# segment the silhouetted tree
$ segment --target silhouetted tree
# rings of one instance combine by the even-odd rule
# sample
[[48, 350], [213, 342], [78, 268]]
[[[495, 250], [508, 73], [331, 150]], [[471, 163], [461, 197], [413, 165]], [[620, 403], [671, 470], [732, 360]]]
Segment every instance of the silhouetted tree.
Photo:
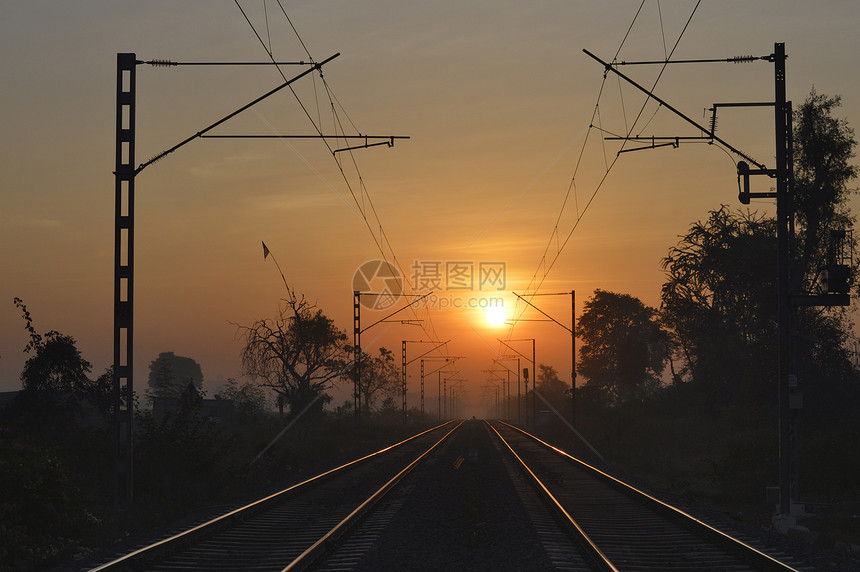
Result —
[[857, 167], [849, 162], [853, 157], [856, 144], [853, 130], [844, 119], [835, 118], [832, 112], [841, 105], [840, 96], [830, 97], [819, 94], [813, 89], [807, 98], [794, 114], [794, 198], [796, 213], [797, 237], [797, 252], [796, 269], [803, 282], [800, 286], [810, 290], [822, 264], [826, 259], [826, 251], [829, 244], [829, 231], [851, 229], [856, 218], [850, 213], [848, 200], [856, 190], [848, 186], [857, 176]]
[[244, 372], [278, 393], [289, 406], [291, 414], [297, 414], [319, 397], [317, 405], [319, 410], [329, 398], [324, 392], [332, 382], [344, 375], [347, 364], [346, 334], [341, 330], [318, 308], [288, 288], [288, 296], [280, 305], [278, 318], [272, 319], [262, 319], [249, 326], [239, 326], [244, 342], [241, 355]]
[[376, 413], [380, 422], [385, 423], [396, 423], [402, 421], [403, 418], [401, 409], [394, 395], [388, 394], [382, 401]]
[[667, 359], [667, 336], [655, 319], [656, 310], [646, 306], [637, 298], [626, 294], [619, 294], [598, 289], [586, 303], [578, 322], [578, 331], [583, 342], [580, 355], [579, 372], [588, 379], [586, 385], [597, 390], [609, 404], [617, 404], [634, 399], [640, 399], [657, 387]]
[[235, 412], [239, 417], [248, 419], [261, 416], [266, 410], [266, 397], [265, 390], [261, 387], [252, 383], [246, 382], [240, 383], [230, 377], [219, 392], [215, 394], [215, 399], [222, 399], [232, 401]]
[[[111, 365], [96, 379], [89, 394], [92, 401], [100, 412], [107, 415], [112, 413], [113, 409], [113, 366]], [[120, 395], [123, 405], [126, 401], [126, 395]]]
[[201, 367], [196, 361], [191, 358], [176, 355], [172, 352], [163, 352], [149, 364], [148, 393], [150, 398], [159, 397], [178, 398], [188, 389], [188, 384], [192, 383], [197, 390], [202, 389], [203, 375]]
[[569, 409], [570, 399], [570, 385], [560, 380], [557, 371], [551, 366], [540, 364], [538, 366], [539, 371], [537, 377], [537, 391], [560, 412], [564, 412], [565, 408]]
[[[692, 226], [662, 262], [667, 278], [662, 291], [662, 319], [671, 332], [676, 356], [682, 360], [677, 379], [695, 380], [709, 384], [713, 394], [736, 400], [740, 391], [752, 396], [770, 395], [768, 384], [775, 377], [777, 314], [777, 248], [775, 220], [756, 213], [742, 212], [733, 213], [723, 206]], [[792, 288], [797, 292], [820, 292], [820, 271], [827, 261], [830, 231], [851, 230], [854, 220], [848, 209], [849, 185], [858, 172], [850, 163], [856, 143], [850, 126], [832, 115], [840, 100], [816, 94], [814, 90], [795, 113], [794, 154], [795, 244]], [[830, 383], [834, 375], [841, 380], [850, 369], [844, 347], [850, 327], [843, 308], [796, 308], [796, 340], [806, 340], [795, 345], [798, 373], [816, 376], [825, 369], [835, 372], [821, 382]]]
[[[832, 247], [831, 231], [846, 231], [846, 247], [855, 248], [857, 243], [851, 231], [857, 218], [850, 212], [849, 198], [857, 192], [853, 186], [859, 169], [850, 162], [855, 156], [856, 142], [853, 130], [844, 119], [834, 117], [834, 112], [841, 104], [839, 96], [831, 97], [819, 94], [814, 89], [794, 114], [794, 186], [797, 234], [795, 263], [798, 282], [794, 287], [803, 291], [818, 290], [821, 267], [828, 262], [828, 249]], [[796, 371], [803, 383], [806, 413], [811, 414], [817, 412], [823, 423], [834, 422], [840, 416], [856, 422], [856, 406], [858, 402], [858, 380], [846, 346], [853, 326], [847, 307], [825, 308], [806, 307], [797, 309]], [[860, 294], [856, 264], [851, 273], [854, 295]]]
[[14, 301], [15, 305], [22, 310], [25, 326], [30, 335], [30, 340], [24, 349], [25, 353], [34, 353], [25, 363], [21, 376], [23, 388], [28, 391], [42, 391], [47, 390], [71, 392], [79, 396], [85, 395], [91, 391], [94, 385], [88, 376], [92, 368], [91, 363], [84, 359], [78, 349], [74, 338], [52, 330], [43, 335], [37, 333], [33, 325], [31, 316], [22, 300], [16, 297]]
[[762, 345], [773, 346], [775, 340], [771, 340], [776, 330], [776, 259], [775, 220], [747, 212], [731, 212], [725, 205], [711, 212], [705, 221], [696, 222], [661, 263], [667, 277], [662, 289], [662, 320], [671, 333], [671, 341], [680, 361], [676, 380], [708, 379], [720, 387], [746, 377], [744, 373], [760, 361]]
[[[361, 352], [360, 373], [361, 381], [359, 386], [362, 398], [363, 413], [370, 414], [380, 393], [388, 397], [394, 397], [399, 394], [399, 386], [400, 374], [394, 363], [394, 358], [392, 352], [384, 347], [379, 347], [379, 356], [373, 356], [369, 353]], [[355, 371], [351, 367], [349, 377], [353, 382], [356, 376]]]

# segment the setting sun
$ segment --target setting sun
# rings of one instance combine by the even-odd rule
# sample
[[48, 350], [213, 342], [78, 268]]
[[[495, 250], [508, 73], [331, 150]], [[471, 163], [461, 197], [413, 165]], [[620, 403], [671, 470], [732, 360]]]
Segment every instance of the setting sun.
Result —
[[488, 323], [493, 326], [496, 327], [504, 325], [507, 317], [506, 312], [504, 306], [492, 306], [487, 309], [486, 314], [486, 318]]

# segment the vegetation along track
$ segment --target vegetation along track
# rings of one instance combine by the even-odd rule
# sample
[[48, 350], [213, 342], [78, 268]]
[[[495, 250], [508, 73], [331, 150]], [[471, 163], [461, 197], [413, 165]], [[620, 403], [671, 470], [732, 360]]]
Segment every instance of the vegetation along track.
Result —
[[668, 571], [673, 570], [797, 570], [784, 555], [770, 554], [748, 542], [743, 542], [585, 463], [517, 428], [501, 422], [491, 422], [490, 426], [531, 477], [532, 482], [587, 553], [598, 570]]
[[367, 456], [327, 472], [171, 537], [141, 548], [98, 567], [93, 571], [112, 570], [279, 570], [304, 566], [306, 562], [312, 560], [354, 523], [424, 457], [459, 427], [459, 423], [449, 422]]

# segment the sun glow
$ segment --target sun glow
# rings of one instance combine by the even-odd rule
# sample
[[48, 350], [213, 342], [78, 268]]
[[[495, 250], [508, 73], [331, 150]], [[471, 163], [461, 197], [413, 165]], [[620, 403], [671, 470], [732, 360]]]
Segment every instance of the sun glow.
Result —
[[490, 306], [486, 312], [486, 320], [491, 326], [498, 327], [505, 324], [507, 317], [504, 306]]

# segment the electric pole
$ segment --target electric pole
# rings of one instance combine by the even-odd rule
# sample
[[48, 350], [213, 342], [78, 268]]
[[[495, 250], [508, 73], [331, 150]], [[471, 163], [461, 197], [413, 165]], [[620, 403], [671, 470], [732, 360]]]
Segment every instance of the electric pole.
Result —
[[[407, 407], [406, 405], [407, 381], [406, 369], [407, 365], [429, 354], [450, 342], [450, 340], [444, 342], [417, 340], [402, 340], [402, 344], [401, 348], [402, 352], [401, 368], [402, 384], [402, 405], [404, 418], [404, 422], [406, 421]], [[435, 344], [433, 348], [412, 359], [407, 361], [407, 343], [426, 343]], [[425, 402], [424, 381], [423, 373], [421, 377], [420, 394], [420, 410], [423, 419]]]
[[[373, 327], [383, 322], [392, 321], [402, 324], [418, 325], [419, 321], [415, 320], [388, 320], [393, 316], [407, 309], [425, 297], [429, 296], [432, 292], [420, 296], [415, 300], [398, 309], [364, 328], [361, 327], [361, 296], [387, 296], [391, 293], [363, 292], [356, 290], [353, 294], [354, 319], [353, 336], [353, 359], [355, 424], [360, 426], [361, 418], [361, 356], [362, 352], [361, 345], [361, 334]], [[405, 415], [405, 363], [403, 363], [402, 382], [404, 417]], [[402, 297], [413, 297], [418, 295], [398, 294]], [[405, 343], [402, 350], [402, 358], [405, 359]]]
[[[178, 62], [164, 60], [139, 61], [135, 53], [117, 53], [116, 103], [115, 192], [113, 360], [113, 370], [114, 496], [117, 505], [133, 502], [134, 374], [133, 346], [134, 336], [134, 212], [135, 178], [145, 168], [162, 158], [198, 138], [217, 137], [208, 133], [225, 122], [317, 70], [340, 55], [336, 54], [320, 62]], [[156, 67], [199, 66], [258, 66], [300, 65], [308, 68], [264, 94], [136, 167], [136, 73], [138, 65], [150, 65]], [[325, 139], [364, 139], [364, 144], [352, 148], [375, 146], [379, 143], [369, 143], [368, 138], [379, 140], [380, 136], [326, 135], [320, 133], [315, 135], [277, 136]], [[272, 138], [268, 135], [217, 135], [222, 138]], [[383, 136], [385, 145], [392, 146], [395, 139], [409, 138], [400, 136]], [[346, 149], [335, 149], [334, 153]]]
[[[792, 338], [794, 331], [794, 308], [801, 306], [842, 306], [850, 304], [850, 296], [838, 285], [828, 285], [826, 292], [819, 295], [800, 292], [800, 276], [795, 274], [793, 266], [794, 226], [792, 103], [786, 99], [786, 56], [784, 43], [775, 43], [772, 55], [758, 57], [750, 56], [712, 60], [690, 60], [683, 63], [740, 62], [766, 61], [774, 64], [774, 102], [722, 103], [713, 105], [710, 129], [697, 123], [616, 69], [620, 65], [681, 63], [676, 61], [606, 63], [584, 49], [585, 53], [602, 64], [607, 72], [611, 71], [701, 131], [701, 135], [692, 137], [645, 137], [641, 136], [607, 137], [606, 140], [650, 141], [652, 146], [629, 150], [655, 148], [658, 140], [674, 141], [673, 146], [677, 146], [682, 140], [702, 140], [719, 143], [744, 160], [737, 163], [738, 178], [742, 184], [739, 196], [740, 203], [749, 204], [751, 198], [776, 198], [777, 216], [778, 268], [777, 272], [778, 324], [778, 345], [777, 378], [778, 385], [779, 483], [778, 515], [780, 528], [793, 527], [792, 505], [796, 498], [797, 463], [796, 458], [796, 417], [794, 412], [800, 408], [800, 395], [796, 388], [796, 377], [792, 372]], [[717, 109], [721, 107], [747, 107], [752, 106], [774, 107], [775, 168], [770, 170], [716, 135], [715, 130]], [[776, 192], [751, 192], [749, 176], [761, 175], [776, 179]], [[835, 268], [838, 274], [845, 274], [845, 269]], [[747, 161], [757, 167], [752, 169]]]
[[[576, 419], [576, 361], [575, 330], [576, 326], [575, 321], [575, 289], [569, 292], [571, 299], [571, 327], [569, 328], [536, 306], [522, 295], [512, 292], [519, 299], [545, 316], [548, 320], [553, 322], [569, 332], [571, 336], [571, 424], [575, 427]], [[567, 291], [558, 293], [535, 293], [528, 295], [528, 297], [554, 295], [568, 295]], [[521, 319], [516, 321], [525, 321]]]

